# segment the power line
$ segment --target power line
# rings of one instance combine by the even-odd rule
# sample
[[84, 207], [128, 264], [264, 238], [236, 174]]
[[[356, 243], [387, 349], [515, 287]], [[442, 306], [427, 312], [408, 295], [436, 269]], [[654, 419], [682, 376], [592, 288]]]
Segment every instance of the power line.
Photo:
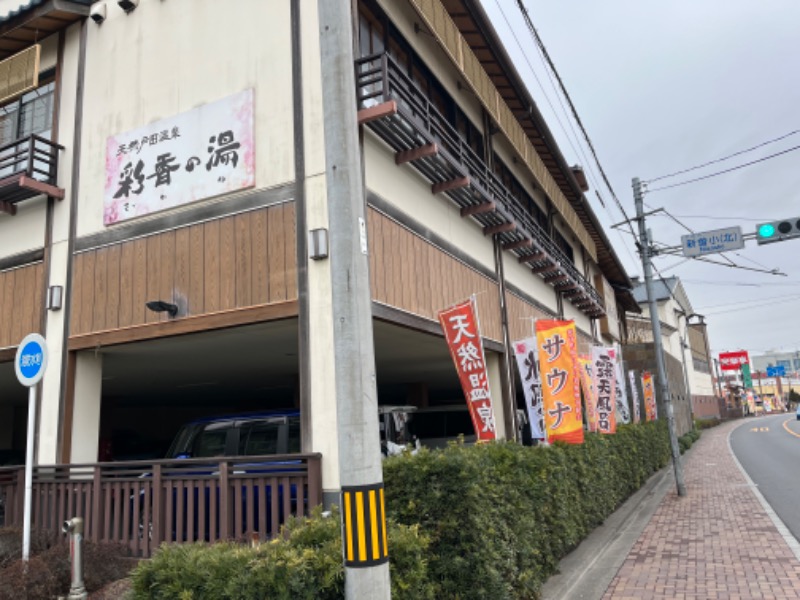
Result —
[[[515, 32], [499, 1], [495, 0], [496, 5], [506, 23], [513, 38], [522, 52], [524, 60], [528, 66], [530, 71], [543, 94], [566, 138], [576, 155], [584, 153], [576, 148], [570, 135], [560, 118], [558, 113], [530, 61], [527, 54]], [[573, 128], [571, 121], [567, 120], [572, 130], [574, 138], [577, 142], [578, 137]], [[557, 95], [557, 99], [561, 102], [561, 98]], [[566, 113], [562, 103], [562, 110]], [[588, 161], [584, 154], [584, 159]]]
[[699, 165], [647, 180], [643, 183], [647, 184], [700, 169], [729, 159], [782, 140], [794, 135], [800, 132], [800, 130], [795, 130], [788, 133], [761, 143], [751, 147], [734, 153], [721, 158], [709, 161]]
[[765, 305], [779, 299], [782, 301], [786, 300], [786, 301], [800, 298], [800, 294], [796, 293], [786, 294], [778, 296], [774, 296], [770, 301], [766, 301], [759, 299], [742, 300], [734, 302], [730, 302], [716, 305], [704, 306], [703, 310], [719, 308], [725, 308], [739, 305], [748, 304], [746, 305], [757, 303], [757, 305]]
[[542, 40], [533, 24], [529, 14], [522, 0], [516, 0], [517, 4], [529, 31], [533, 37], [543, 56], [557, 80], [560, 88], [571, 110], [573, 116], [581, 131], [604, 181], [616, 204], [623, 215], [635, 239], [636, 237], [631, 222], [622, 204], [619, 200], [600, 162], [595, 149], [560, 76]]
[[800, 282], [766, 282], [752, 283], [737, 281], [715, 281], [686, 279], [682, 279], [682, 281], [698, 285], [707, 285], [730, 286], [751, 287], [774, 286], [800, 286]]
[[762, 222], [769, 219], [762, 218], [758, 218], [739, 216], [724, 216], [702, 215], [674, 215], [674, 216], [685, 219], [691, 219], [695, 218], [699, 219], [726, 220], [741, 220], [758, 222]]
[[775, 158], [793, 151], [800, 149], [800, 145], [788, 149], [730, 168], [703, 176], [669, 185], [651, 189], [647, 189], [647, 193], [652, 193], [669, 189], [701, 181], [732, 172], [770, 159]]
[[708, 315], [715, 315], [726, 314], [732, 312], [737, 312], [743, 310], [751, 310], [760, 308], [766, 306], [771, 306], [784, 303], [796, 301], [800, 296], [800, 295], [797, 296], [764, 302], [765, 301], [752, 301], [754, 302], [759, 302], [750, 306], [744, 306], [737, 308], [732, 308], [727, 310], [717, 311], [704, 311]]

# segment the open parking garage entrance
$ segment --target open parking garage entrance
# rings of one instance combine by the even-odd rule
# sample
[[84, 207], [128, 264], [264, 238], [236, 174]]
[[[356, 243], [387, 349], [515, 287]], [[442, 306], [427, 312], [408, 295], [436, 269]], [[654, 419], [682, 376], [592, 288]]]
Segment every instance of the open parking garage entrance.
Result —
[[[284, 320], [106, 347], [96, 350], [101, 357], [102, 381], [98, 454], [98, 461], [149, 460], [163, 458], [180, 427], [192, 419], [280, 409], [300, 409], [297, 319]], [[437, 412], [424, 420], [429, 423], [423, 434], [431, 438], [457, 437], [459, 433], [471, 434], [471, 425], [457, 375], [443, 337], [375, 320], [374, 327], [378, 399], [381, 406], [414, 406], [421, 413]], [[24, 409], [24, 389], [20, 399]]]
[[12, 361], [0, 362], [0, 466], [22, 464], [25, 456], [27, 423], [28, 397], [28, 389], [22, 386], [17, 379]]

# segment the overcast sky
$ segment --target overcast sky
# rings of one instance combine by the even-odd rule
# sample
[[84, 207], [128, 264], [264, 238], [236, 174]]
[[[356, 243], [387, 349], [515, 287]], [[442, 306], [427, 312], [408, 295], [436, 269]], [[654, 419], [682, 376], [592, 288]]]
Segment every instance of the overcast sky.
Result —
[[[658, 192], [656, 188], [730, 168], [800, 145], [800, 126], [800, 3], [796, 0], [672, 0], [665, 2], [610, 0], [524, 0], [525, 5], [570, 95], [613, 188], [630, 217], [634, 214], [631, 178], [647, 180], [712, 161], [786, 135], [785, 139], [696, 171], [650, 184], [644, 204], [667, 210], [695, 232], [740, 225], [745, 233], [754, 232], [756, 223], [800, 215], [800, 149], [724, 175]], [[772, 349], [800, 351], [800, 239], [761, 246], [752, 241], [728, 257], [741, 266], [785, 272], [786, 277], [682, 260], [682, 256], [657, 258], [654, 262], [663, 275], [681, 277], [695, 312], [706, 315], [713, 353], [742, 348], [756, 354]], [[630, 275], [642, 273], [630, 235], [607, 229], [610, 224], [623, 220], [573, 119], [567, 117], [515, 0], [481, 0], [570, 164], [579, 163], [587, 170], [591, 190], [587, 195]], [[686, 230], [665, 216], [647, 218], [655, 241], [677, 246]], [[603, 209], [594, 192], [599, 191], [608, 209]]]

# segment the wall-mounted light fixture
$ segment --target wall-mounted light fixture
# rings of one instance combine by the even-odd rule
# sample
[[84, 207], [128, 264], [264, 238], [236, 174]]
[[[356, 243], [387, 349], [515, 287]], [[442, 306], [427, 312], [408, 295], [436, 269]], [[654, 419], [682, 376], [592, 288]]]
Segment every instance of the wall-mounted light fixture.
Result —
[[49, 310], [61, 310], [63, 303], [63, 287], [57, 285], [48, 287], [46, 302], [46, 308]]
[[309, 257], [313, 260], [320, 260], [328, 257], [328, 230], [324, 228], [310, 230], [308, 233], [308, 237]]
[[155, 301], [150, 301], [146, 302], [146, 307], [150, 310], [156, 312], [167, 312], [171, 317], [175, 317], [177, 315], [178, 309], [177, 305], [160, 300]]
[[102, 2], [93, 4], [90, 9], [90, 16], [94, 22], [95, 22], [99, 25], [105, 21], [107, 17], [107, 8], [105, 3]]
[[127, 13], [132, 11], [139, 5], [139, 0], [117, 0], [118, 5]]

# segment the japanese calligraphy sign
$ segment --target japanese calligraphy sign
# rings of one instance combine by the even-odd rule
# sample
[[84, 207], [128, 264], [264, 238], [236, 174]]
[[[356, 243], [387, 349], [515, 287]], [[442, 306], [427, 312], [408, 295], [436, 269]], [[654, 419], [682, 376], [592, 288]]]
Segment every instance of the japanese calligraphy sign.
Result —
[[628, 404], [625, 381], [623, 376], [622, 359], [622, 351], [618, 344], [615, 344], [616, 353], [615, 362], [615, 377], [616, 399], [616, 417], [618, 423], [630, 423], [631, 419], [630, 414], [630, 409]]
[[254, 186], [255, 180], [254, 92], [250, 89], [218, 101], [206, 104], [176, 116], [161, 120], [135, 130], [109, 137], [107, 141], [104, 204], [104, 224], [108, 226], [121, 221]]
[[528, 417], [531, 427], [531, 438], [543, 440], [545, 435], [543, 405], [541, 376], [540, 376], [536, 338], [530, 338], [512, 343], [516, 358], [519, 372], [523, 387]]
[[544, 409], [547, 437], [549, 441], [564, 441], [570, 443], [580, 443], [584, 441], [579, 382], [579, 369], [577, 355], [576, 327], [573, 321], [545, 320], [538, 320], [535, 325], [542, 381]]
[[496, 438], [495, 424], [483, 349], [474, 302], [474, 298], [440, 312], [438, 317], [444, 331], [451, 355], [454, 361], [470, 412], [471, 417], [478, 441], [490, 441]]
[[641, 419], [640, 402], [636, 380], [635, 370], [628, 370], [628, 376], [631, 390], [633, 409], [633, 423], [639, 423]]
[[616, 400], [616, 350], [612, 347], [593, 346], [592, 352], [593, 382], [597, 400], [598, 432], [606, 434], [616, 433], [616, 415], [617, 411]]
[[646, 420], [651, 421], [657, 419], [657, 406], [656, 402], [653, 377], [651, 373], [645, 371], [642, 374], [642, 386], [643, 390]]
[[597, 402], [594, 387], [592, 373], [592, 362], [590, 356], [579, 356], [578, 359], [580, 367], [580, 379], [586, 405], [588, 430], [594, 433], [597, 429], [597, 413], [596, 406]]
[[728, 352], [723, 352], [719, 354], [719, 360], [721, 370], [734, 371], [739, 371], [744, 364], [749, 364], [749, 359], [747, 351], [741, 350], [740, 351]]

